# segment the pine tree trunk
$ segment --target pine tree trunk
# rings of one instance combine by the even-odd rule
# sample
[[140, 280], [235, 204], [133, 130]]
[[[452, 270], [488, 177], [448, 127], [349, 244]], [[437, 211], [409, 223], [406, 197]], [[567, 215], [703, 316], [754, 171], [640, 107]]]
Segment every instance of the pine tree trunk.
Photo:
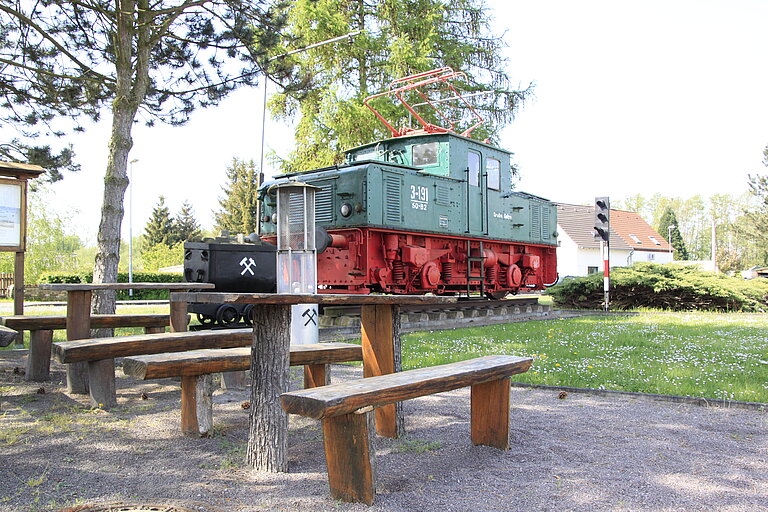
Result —
[[291, 309], [290, 305], [262, 305], [254, 308], [253, 326], [255, 335], [252, 350], [251, 373], [252, 382], [250, 428], [247, 452], [247, 464], [257, 471], [287, 472], [287, 435], [288, 419], [287, 414], [280, 405], [280, 394], [288, 390], [289, 380], [289, 354]]
[[[139, 105], [144, 101], [149, 81], [148, 71], [150, 50], [153, 44], [150, 37], [148, 0], [123, 0], [116, 19], [115, 55], [116, 95], [112, 105], [113, 117], [108, 159], [104, 182], [104, 191], [100, 225], [97, 237], [97, 252], [94, 265], [93, 282], [98, 283], [117, 282], [121, 226], [124, 215], [124, 196], [128, 185], [127, 170], [129, 154], [133, 144], [131, 131]], [[115, 311], [115, 291], [94, 293], [92, 312], [112, 315]], [[110, 336], [110, 331], [99, 334]]]
[[[131, 136], [131, 132], [135, 111], [129, 108], [123, 108], [116, 100], [113, 112], [112, 132], [106, 173], [104, 181], [104, 191], [100, 225], [97, 239], [98, 243], [93, 276], [94, 283], [117, 282], [120, 242], [120, 232], [124, 214], [124, 196], [128, 185], [127, 170], [128, 154], [133, 144]], [[93, 313], [114, 314], [116, 291], [94, 292]]]

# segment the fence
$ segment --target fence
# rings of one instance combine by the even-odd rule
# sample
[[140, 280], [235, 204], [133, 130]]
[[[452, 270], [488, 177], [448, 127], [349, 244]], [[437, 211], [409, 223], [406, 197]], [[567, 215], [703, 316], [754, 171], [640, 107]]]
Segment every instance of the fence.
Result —
[[14, 273], [0, 273], [0, 298], [11, 298], [14, 284]]

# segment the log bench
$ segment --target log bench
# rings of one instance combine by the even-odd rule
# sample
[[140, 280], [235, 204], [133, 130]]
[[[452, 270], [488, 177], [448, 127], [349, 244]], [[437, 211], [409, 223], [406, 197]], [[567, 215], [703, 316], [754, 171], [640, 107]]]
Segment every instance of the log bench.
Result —
[[67, 364], [86, 362], [88, 368], [89, 390], [92, 406], [107, 408], [116, 405], [114, 359], [126, 357], [213, 348], [230, 348], [250, 346], [253, 340], [253, 329], [245, 329], [227, 329], [190, 332], [160, 333], [117, 337], [84, 339], [54, 343], [52, 345], [53, 354], [59, 362]]
[[[251, 364], [251, 346], [226, 349], [209, 349], [131, 357], [123, 359], [123, 371], [126, 375], [142, 380], [175, 377], [181, 377], [181, 430], [185, 435], [196, 436], [208, 436], [213, 432], [212, 391], [211, 375], [215, 373], [245, 370], [249, 369]], [[327, 364], [362, 360], [362, 346], [346, 343], [320, 343], [290, 346], [290, 365], [295, 366], [304, 365], [304, 388], [310, 388], [327, 385], [329, 376]]]
[[[67, 328], [67, 315], [14, 315], [0, 318], [0, 325], [13, 329], [19, 332], [30, 331], [30, 346], [26, 364], [25, 381], [47, 381], [50, 377], [51, 346], [54, 330], [63, 330]], [[97, 314], [91, 316], [91, 328], [109, 328], [142, 327], [146, 333], [153, 333], [164, 332], [166, 327], [170, 325], [170, 315], [166, 314]]]
[[427, 368], [418, 369], [299, 391], [281, 394], [282, 407], [286, 412], [322, 420], [323, 437], [331, 498], [352, 502], [373, 503], [375, 491], [374, 449], [370, 441], [371, 419], [370, 411], [377, 407], [430, 394], [471, 386], [471, 439], [474, 445], [487, 445], [504, 450], [508, 448], [509, 424], [509, 376], [527, 371], [532, 363], [532, 359], [513, 356], [495, 355]]

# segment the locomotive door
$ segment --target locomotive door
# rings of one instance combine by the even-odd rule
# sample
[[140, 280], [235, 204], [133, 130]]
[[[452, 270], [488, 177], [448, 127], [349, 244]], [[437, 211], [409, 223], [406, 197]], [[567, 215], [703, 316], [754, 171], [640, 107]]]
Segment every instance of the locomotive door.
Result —
[[485, 215], [482, 173], [482, 159], [480, 153], [469, 150], [467, 156], [467, 195], [466, 199], [467, 227], [467, 233], [474, 235], [482, 234], [485, 226]]

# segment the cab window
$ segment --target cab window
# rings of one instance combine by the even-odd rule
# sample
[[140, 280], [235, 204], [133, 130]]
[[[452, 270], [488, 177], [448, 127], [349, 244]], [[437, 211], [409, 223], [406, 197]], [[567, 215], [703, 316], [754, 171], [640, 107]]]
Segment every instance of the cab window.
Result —
[[438, 142], [431, 142], [422, 144], [414, 145], [412, 147], [412, 162], [414, 166], [425, 166], [436, 165], [438, 162]]
[[496, 190], [500, 190], [500, 161], [496, 159], [492, 158], [487, 158], [486, 161], [487, 185], [489, 189]]
[[479, 182], [481, 162], [481, 158], [480, 154], [473, 151], [468, 151], [468, 177], [469, 185], [475, 186], [479, 186]]

